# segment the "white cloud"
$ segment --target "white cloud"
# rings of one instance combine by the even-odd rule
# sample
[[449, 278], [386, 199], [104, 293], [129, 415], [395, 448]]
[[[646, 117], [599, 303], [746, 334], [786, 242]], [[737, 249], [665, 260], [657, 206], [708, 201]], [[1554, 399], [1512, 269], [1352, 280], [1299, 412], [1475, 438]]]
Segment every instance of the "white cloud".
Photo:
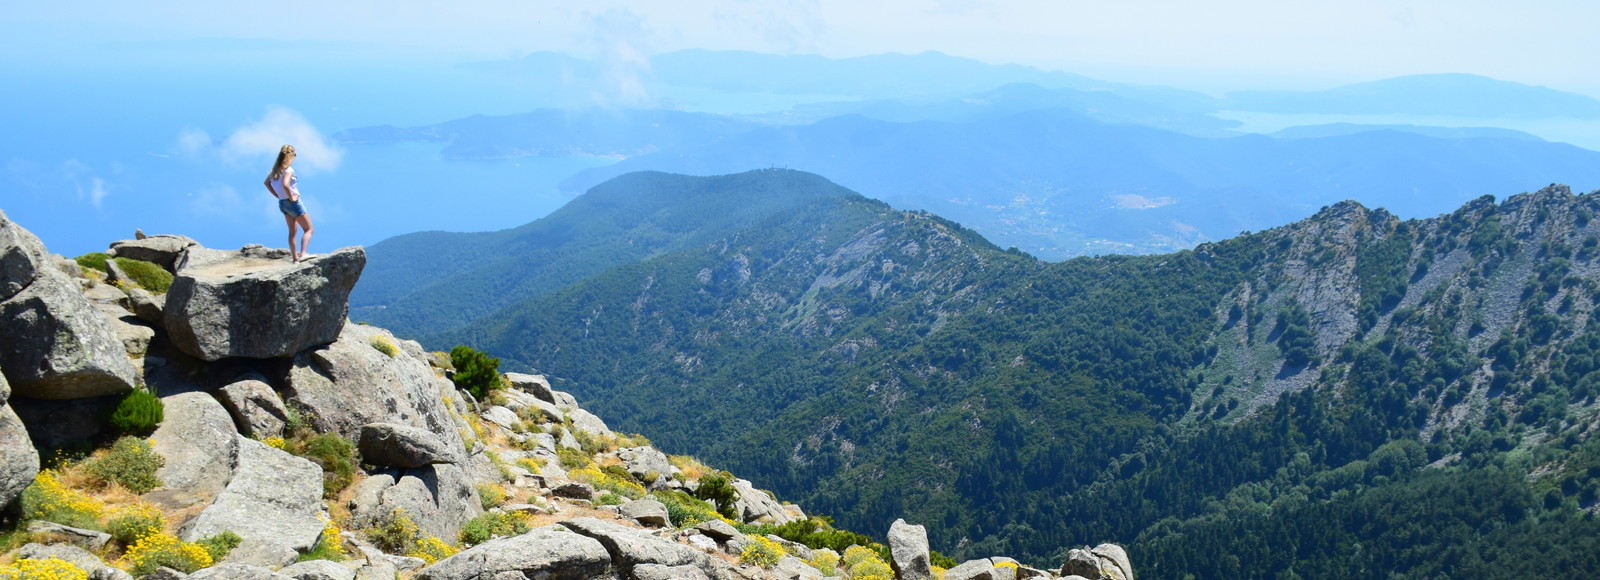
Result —
[[211, 136], [206, 132], [202, 130], [193, 128], [186, 128], [179, 133], [178, 142], [178, 151], [184, 154], [192, 156], [197, 155], [211, 148], [213, 144]]
[[[313, 126], [295, 111], [282, 107], [274, 106], [268, 108], [264, 118], [236, 130], [221, 143], [221, 156], [228, 162], [254, 162], [262, 164], [263, 171], [267, 169], [283, 144], [293, 145], [297, 153], [296, 167], [334, 171], [342, 160], [342, 150], [332, 144]], [[184, 143], [184, 136], [180, 136], [180, 143]]]
[[91, 179], [87, 188], [80, 184], [78, 187], [78, 191], [80, 198], [87, 198], [94, 207], [98, 208], [102, 207], [102, 201], [109, 193], [106, 188], [105, 181], [101, 178], [95, 177]]

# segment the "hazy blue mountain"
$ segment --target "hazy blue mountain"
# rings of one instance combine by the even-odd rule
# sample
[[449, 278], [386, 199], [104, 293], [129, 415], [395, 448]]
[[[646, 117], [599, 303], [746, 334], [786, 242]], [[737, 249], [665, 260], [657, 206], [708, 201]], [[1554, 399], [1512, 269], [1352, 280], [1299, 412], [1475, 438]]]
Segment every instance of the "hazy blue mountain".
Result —
[[1467, 74], [1428, 74], [1397, 77], [1312, 92], [1278, 91], [1242, 91], [1229, 93], [1219, 106], [1225, 109], [1277, 113], [1320, 114], [1417, 115], [1499, 118], [1554, 117], [1593, 119], [1600, 118], [1600, 101], [1584, 95]]
[[421, 232], [390, 238], [368, 248], [368, 265], [350, 297], [352, 319], [381, 325], [405, 336], [456, 328], [473, 319], [564, 286], [614, 266], [699, 246], [819, 199], [855, 195], [817, 176], [794, 171], [756, 171], [715, 178], [700, 178], [647, 172], [628, 175], [595, 187], [548, 216], [518, 228], [486, 233]]
[[[1167, 255], [1082, 258], [1052, 264], [1000, 249], [953, 222], [852, 195], [819, 196], [711, 242], [614, 267], [479, 319], [472, 327], [423, 339], [434, 350], [462, 341], [501, 357], [510, 366], [548, 373], [621, 430], [647, 432], [663, 448], [723, 464], [854, 529], [882, 529], [896, 517], [928, 523], [933, 548], [958, 556], [1005, 553], [1034, 560], [1060, 560], [1059, 547], [1117, 540], [1141, 557], [1140, 577], [1349, 577], [1354, 569], [1386, 577], [1483, 577], [1508, 561], [1544, 577], [1594, 569], [1600, 522], [1583, 513], [1600, 504], [1600, 444], [1591, 422], [1600, 400], [1600, 335], [1593, 326], [1600, 257], [1600, 198], [1554, 187], [1497, 202], [1486, 196], [1436, 219], [1406, 220], [1352, 203], [1337, 203], [1300, 222]], [[759, 172], [744, 179], [789, 176], [788, 172]]]
[[847, 96], [859, 98], [957, 97], [1015, 83], [1030, 83], [1046, 87], [1101, 90], [1171, 108], [1189, 111], [1208, 111], [1214, 109], [1215, 99], [1204, 94], [1165, 87], [1112, 83], [1062, 71], [1048, 71], [1016, 64], [995, 65], [933, 51], [910, 55], [892, 53], [840, 59], [833, 59], [816, 55], [775, 55], [741, 51], [719, 51], [692, 49], [661, 54], [651, 58], [652, 72], [661, 82], [740, 92], [768, 92]]
[[1171, 108], [1104, 90], [1063, 88], [1049, 89], [1030, 83], [1013, 83], [998, 88], [951, 99], [889, 99], [816, 103], [799, 106], [787, 111], [749, 117], [775, 124], [801, 124], [838, 116], [854, 114], [874, 119], [895, 122], [933, 121], [966, 122], [1043, 109], [1065, 109], [1105, 123], [1142, 125], [1198, 136], [1221, 136], [1237, 134], [1229, 130], [1240, 125], [1237, 121], [1223, 119], [1206, 114]]
[[334, 138], [350, 143], [395, 142], [406, 141], [447, 143], [440, 155], [455, 159], [492, 159], [534, 156], [560, 157], [582, 155], [627, 157], [663, 150], [697, 146], [752, 129], [757, 125], [725, 116], [658, 109], [542, 109], [522, 114], [498, 116], [476, 115], [433, 125], [410, 128], [387, 126], [357, 128], [337, 133]]
[[1545, 141], [1539, 137], [1522, 131], [1493, 127], [1441, 127], [1414, 125], [1368, 124], [1345, 123], [1331, 123], [1290, 127], [1268, 134], [1273, 137], [1295, 139], [1331, 137], [1378, 131], [1398, 131], [1445, 139], [1494, 138], [1516, 139], [1532, 141]]
[[1102, 123], [1065, 110], [1045, 110], [957, 123], [936, 122], [894, 123], [857, 116], [838, 117], [806, 126], [760, 128], [719, 142], [638, 157], [576, 175], [562, 186], [575, 192], [629, 171], [652, 170], [703, 175], [731, 173], [754, 167], [785, 167], [819, 173], [847, 187], [902, 208], [928, 210], [963, 223], [1000, 245], [1017, 247], [1047, 260], [1099, 253], [1144, 253], [1170, 251], [1299, 219], [1326, 205], [1349, 198], [1406, 216], [1435, 216], [1489, 191], [1529, 190], [1558, 180], [1586, 188], [1600, 185], [1600, 153], [1563, 144], [1503, 138], [1445, 139], [1398, 131], [1367, 132], [1318, 138], [1280, 139], [1257, 135], [1224, 138], [1201, 138], [1143, 127]]

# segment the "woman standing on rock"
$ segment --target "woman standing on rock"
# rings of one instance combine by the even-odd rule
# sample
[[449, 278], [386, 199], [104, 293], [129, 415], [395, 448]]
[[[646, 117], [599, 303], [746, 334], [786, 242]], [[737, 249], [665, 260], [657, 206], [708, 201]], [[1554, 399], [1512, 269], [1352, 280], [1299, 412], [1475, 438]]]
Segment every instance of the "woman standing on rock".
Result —
[[[296, 157], [295, 149], [290, 145], [282, 145], [271, 172], [263, 183], [278, 201], [279, 209], [284, 215], [289, 232], [288, 241], [293, 260], [297, 262], [311, 257], [306, 251], [313, 229], [311, 220], [300, 200], [300, 195], [297, 188], [297, 179], [291, 166]], [[297, 227], [303, 230], [297, 250], [295, 242]]]

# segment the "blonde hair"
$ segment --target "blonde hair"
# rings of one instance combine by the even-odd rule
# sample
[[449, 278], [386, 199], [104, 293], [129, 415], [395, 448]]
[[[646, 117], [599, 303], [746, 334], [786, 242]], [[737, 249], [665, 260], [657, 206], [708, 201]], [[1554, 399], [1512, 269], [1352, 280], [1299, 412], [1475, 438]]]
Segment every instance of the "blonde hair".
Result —
[[285, 144], [281, 147], [268, 178], [274, 180], [281, 179], [290, 159], [296, 156], [296, 152], [292, 145]]

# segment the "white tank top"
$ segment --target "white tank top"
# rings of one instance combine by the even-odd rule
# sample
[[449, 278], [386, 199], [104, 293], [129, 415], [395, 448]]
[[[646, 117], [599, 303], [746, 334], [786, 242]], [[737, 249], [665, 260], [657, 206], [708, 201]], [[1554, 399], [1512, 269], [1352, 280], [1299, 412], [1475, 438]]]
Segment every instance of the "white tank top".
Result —
[[[271, 180], [272, 189], [279, 200], [289, 200], [291, 191], [298, 195], [297, 184], [298, 178], [290, 171], [286, 171], [284, 175], [277, 179]], [[284, 180], [286, 176], [288, 180], [287, 188], [285, 187]]]

